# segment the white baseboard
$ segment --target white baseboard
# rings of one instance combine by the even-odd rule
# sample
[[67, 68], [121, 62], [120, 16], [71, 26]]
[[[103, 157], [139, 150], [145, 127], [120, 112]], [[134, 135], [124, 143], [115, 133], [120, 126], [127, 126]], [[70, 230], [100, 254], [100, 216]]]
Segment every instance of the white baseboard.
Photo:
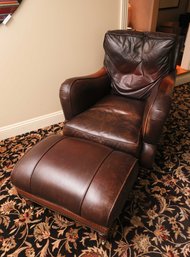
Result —
[[0, 127], [0, 140], [1, 140], [18, 135], [35, 130], [51, 125], [64, 121], [64, 116], [62, 111], [58, 111], [53, 113], [52, 113], [41, 116], [39, 116], [35, 118], [27, 120], [17, 123], [2, 127]]

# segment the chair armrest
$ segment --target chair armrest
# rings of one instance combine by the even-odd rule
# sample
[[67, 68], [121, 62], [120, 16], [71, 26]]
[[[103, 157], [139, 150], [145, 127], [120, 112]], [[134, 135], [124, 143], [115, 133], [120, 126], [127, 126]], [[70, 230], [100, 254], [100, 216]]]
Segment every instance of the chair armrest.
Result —
[[164, 78], [158, 86], [152, 92], [147, 101], [145, 108], [143, 120], [143, 141], [140, 158], [140, 162], [142, 167], [148, 168], [152, 168], [156, 152], [157, 144], [161, 134], [164, 123], [168, 115], [170, 109], [171, 103], [171, 96], [175, 82], [175, 74], [173, 73]]
[[171, 97], [173, 89], [175, 82], [175, 75], [176, 74], [172, 73], [171, 74], [163, 78], [163, 79], [159, 85], [159, 86], [154, 89], [148, 99], [145, 108], [143, 120], [143, 138], [146, 143], [156, 145], [158, 142], [165, 121], [168, 115], [170, 109], [171, 103]]
[[88, 76], [78, 77], [68, 79], [61, 85], [60, 92], [60, 99], [63, 110], [66, 120], [69, 120], [76, 115], [84, 111], [94, 104], [103, 97], [109, 93], [111, 88], [111, 84], [110, 79], [105, 69], [106, 68], [103, 68], [97, 72], [93, 74]]

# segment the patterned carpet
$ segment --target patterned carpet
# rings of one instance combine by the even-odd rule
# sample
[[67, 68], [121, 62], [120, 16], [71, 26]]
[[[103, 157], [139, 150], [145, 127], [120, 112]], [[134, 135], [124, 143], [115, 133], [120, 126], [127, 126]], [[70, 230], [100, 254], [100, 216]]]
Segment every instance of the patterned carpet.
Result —
[[[13, 168], [16, 163], [25, 152], [42, 139], [53, 133], [62, 133], [62, 124], [55, 125], [47, 128], [5, 140], [0, 142], [0, 152], [1, 156], [0, 171], [0, 184], [1, 188], [0, 203], [0, 257], [19, 257], [21, 256], [32, 257], [36, 256], [41, 257], [62, 257], [66, 256], [83, 257], [111, 257], [115, 256], [124, 257], [140, 256], [147, 257], [180, 257], [190, 257], [190, 84], [176, 87], [174, 93], [174, 100], [170, 116], [165, 125], [154, 167], [152, 171], [144, 170], [140, 170], [138, 179], [130, 195], [127, 200], [125, 207], [117, 222], [117, 229], [113, 236], [112, 240], [104, 245], [101, 244], [101, 240], [96, 233], [85, 227], [81, 226], [52, 211], [45, 209], [18, 196], [10, 181], [10, 175]], [[30, 208], [33, 204], [34, 208]]]

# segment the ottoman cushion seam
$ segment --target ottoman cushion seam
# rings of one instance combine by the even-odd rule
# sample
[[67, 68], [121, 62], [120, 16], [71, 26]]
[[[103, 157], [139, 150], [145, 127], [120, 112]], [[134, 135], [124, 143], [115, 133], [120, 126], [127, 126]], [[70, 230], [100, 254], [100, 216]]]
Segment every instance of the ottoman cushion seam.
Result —
[[101, 162], [97, 169], [96, 170], [96, 171], [93, 176], [88, 186], [81, 202], [80, 208], [80, 212], [79, 213], [81, 217], [82, 215], [82, 209], [83, 203], [84, 201], [88, 191], [92, 183], [100, 168], [107, 158], [111, 155], [114, 150], [111, 150], [105, 157]]
[[31, 193], [32, 193], [32, 185], [31, 187], [32, 182], [32, 178], [36, 168], [39, 163], [46, 153], [53, 147], [58, 143], [66, 138], [63, 137], [58, 140], [53, 144], [45, 151], [44, 152], [40, 158], [35, 165], [32, 172], [30, 179], [30, 184], [29, 188]]

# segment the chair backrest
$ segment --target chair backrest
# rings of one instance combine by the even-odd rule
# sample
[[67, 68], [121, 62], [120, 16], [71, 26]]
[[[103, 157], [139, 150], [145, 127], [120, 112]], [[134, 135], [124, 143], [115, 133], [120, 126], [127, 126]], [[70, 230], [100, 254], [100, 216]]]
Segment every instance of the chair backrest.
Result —
[[105, 36], [104, 43], [105, 57], [104, 64], [111, 78], [113, 91], [118, 94], [125, 95], [132, 98], [143, 99], [147, 98], [154, 87], [159, 84], [160, 80], [171, 72], [175, 70], [175, 67], [178, 53], [176, 35], [164, 33], [152, 32], [141, 32], [125, 30], [115, 30], [113, 31], [108, 31]]

